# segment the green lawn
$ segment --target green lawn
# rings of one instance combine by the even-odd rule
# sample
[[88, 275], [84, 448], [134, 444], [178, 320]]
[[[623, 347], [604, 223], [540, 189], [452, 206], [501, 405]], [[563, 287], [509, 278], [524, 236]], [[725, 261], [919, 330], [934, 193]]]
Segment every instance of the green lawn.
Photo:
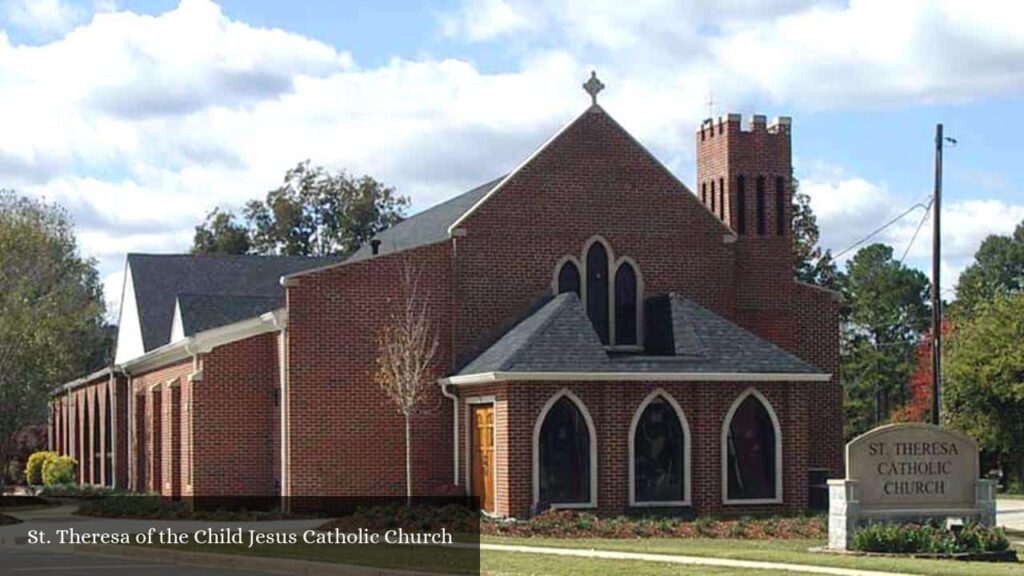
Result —
[[[622, 540], [576, 539], [570, 540], [535, 538], [527, 539], [484, 537], [486, 543], [627, 551], [801, 564], [941, 576], [1004, 576], [1024, 574], [1024, 564], [1015, 564], [840, 556], [808, 552], [809, 548], [825, 544], [817, 540], [784, 540], [764, 541], [713, 539], [666, 539]], [[461, 572], [474, 566], [472, 551], [422, 547], [310, 545], [265, 545], [252, 550], [242, 546], [211, 546], [188, 545], [172, 548], [203, 552], [251, 555], [424, 571]], [[781, 575], [783, 571], [772, 571], [692, 566], [664, 563], [563, 557], [551, 555], [493, 551], [482, 551], [481, 568], [486, 575], [595, 575], [621, 573], [657, 576], [702, 574], [725, 575]]]
[[[993, 576], [1024, 576], [1024, 564], [963, 562], [948, 560], [930, 560], [844, 556], [808, 552], [809, 548], [825, 545], [821, 540], [763, 540], [691, 539], [648, 539], [626, 540], [578, 539], [556, 539], [536, 538], [524, 539], [485, 537], [484, 541], [489, 543], [611, 550], [698, 556], [837, 567], [943, 576], [971, 576], [982, 574]], [[487, 556], [492, 552], [484, 552], [485, 564]]]

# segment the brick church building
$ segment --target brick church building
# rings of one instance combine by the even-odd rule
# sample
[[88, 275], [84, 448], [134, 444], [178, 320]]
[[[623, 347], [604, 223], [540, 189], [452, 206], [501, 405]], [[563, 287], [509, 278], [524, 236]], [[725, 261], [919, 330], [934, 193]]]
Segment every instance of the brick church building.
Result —
[[404, 420], [374, 382], [379, 332], [401, 298], [403, 270], [416, 269], [420, 294], [439, 342], [430, 391], [412, 421], [413, 491], [422, 496], [459, 488], [481, 497], [484, 509], [497, 515], [523, 517], [552, 506], [622, 513], [648, 508], [719, 514], [805, 510], [823, 503], [825, 478], [842, 476], [842, 409], [838, 380], [838, 301], [835, 293], [795, 281], [791, 253], [791, 123], [755, 115], [746, 126], [733, 114], [705, 121], [696, 133], [697, 181], [692, 192], [596, 103], [589, 106], [513, 171], [402, 221], [344, 260], [250, 256], [128, 255], [115, 364], [61, 387], [51, 403], [50, 439], [54, 449], [78, 458], [80, 481], [178, 497], [203, 496], [402, 495], [405, 490]]

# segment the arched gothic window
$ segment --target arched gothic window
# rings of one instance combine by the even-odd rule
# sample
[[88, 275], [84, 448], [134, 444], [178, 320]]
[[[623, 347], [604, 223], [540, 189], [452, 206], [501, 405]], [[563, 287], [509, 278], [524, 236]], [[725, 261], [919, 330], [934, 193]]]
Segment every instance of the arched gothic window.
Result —
[[542, 415], [543, 420], [537, 439], [537, 500], [540, 505], [592, 504], [592, 476], [591, 434], [588, 422], [578, 406], [568, 395], [564, 394]]
[[637, 302], [638, 294], [636, 274], [632, 265], [624, 261], [617, 269], [615, 277], [615, 345], [634, 345], [638, 344], [637, 333]]
[[559, 294], [572, 292], [579, 296], [581, 295], [581, 284], [579, 271], [575, 263], [571, 261], [566, 261], [560, 268], [558, 276], [558, 285], [557, 290]]
[[764, 176], [758, 176], [756, 182], [756, 217], [757, 235], [766, 235], [766, 218], [765, 207], [766, 203], [765, 178]]
[[737, 232], [742, 235], [746, 233], [746, 181], [745, 176], [741, 175], [737, 177], [736, 206], [736, 212]]
[[602, 343], [609, 344], [609, 305], [608, 254], [603, 244], [599, 242], [594, 242], [588, 251], [586, 257], [586, 286], [587, 298], [586, 307], [589, 318]]
[[723, 453], [726, 459], [726, 501], [778, 501], [781, 492], [780, 469], [780, 432], [774, 414], [759, 394], [750, 391], [734, 404], [726, 424]]
[[775, 187], [776, 228], [776, 234], [780, 236], [784, 235], [787, 224], [785, 220], [786, 209], [785, 192], [785, 180], [782, 176], [776, 178]]
[[656, 392], [642, 404], [631, 428], [632, 482], [631, 503], [641, 505], [647, 504], [682, 505], [688, 503], [687, 491], [688, 455], [688, 433], [677, 406], [662, 393]]

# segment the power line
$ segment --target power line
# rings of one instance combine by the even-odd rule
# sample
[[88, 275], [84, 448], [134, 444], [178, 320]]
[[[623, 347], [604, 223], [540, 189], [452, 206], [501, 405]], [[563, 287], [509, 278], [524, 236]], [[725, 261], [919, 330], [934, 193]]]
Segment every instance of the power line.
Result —
[[918, 208], [922, 208], [927, 209], [924, 203], [919, 202], [911, 206], [905, 211], [872, 232], [863, 238], [834, 255], [833, 258], [837, 259], [866, 242], [903, 218], [909, 214], [914, 210]]
[[925, 207], [925, 211], [912, 237], [900, 259], [900, 263], [903, 264], [917, 237], [923, 225], [928, 218], [935, 197], [931, 197], [927, 206]]

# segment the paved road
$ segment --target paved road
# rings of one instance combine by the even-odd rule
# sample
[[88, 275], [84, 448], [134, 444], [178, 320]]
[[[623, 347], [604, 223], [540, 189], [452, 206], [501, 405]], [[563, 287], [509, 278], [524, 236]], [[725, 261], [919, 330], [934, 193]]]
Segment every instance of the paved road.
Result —
[[1024, 499], [997, 499], [997, 524], [1004, 527], [1024, 531]]
[[0, 547], [0, 574], [7, 576], [132, 576], [138, 574], [149, 576], [266, 576], [266, 573], [191, 567], [147, 562], [136, 559], [109, 558], [52, 552], [38, 552], [22, 548]]

